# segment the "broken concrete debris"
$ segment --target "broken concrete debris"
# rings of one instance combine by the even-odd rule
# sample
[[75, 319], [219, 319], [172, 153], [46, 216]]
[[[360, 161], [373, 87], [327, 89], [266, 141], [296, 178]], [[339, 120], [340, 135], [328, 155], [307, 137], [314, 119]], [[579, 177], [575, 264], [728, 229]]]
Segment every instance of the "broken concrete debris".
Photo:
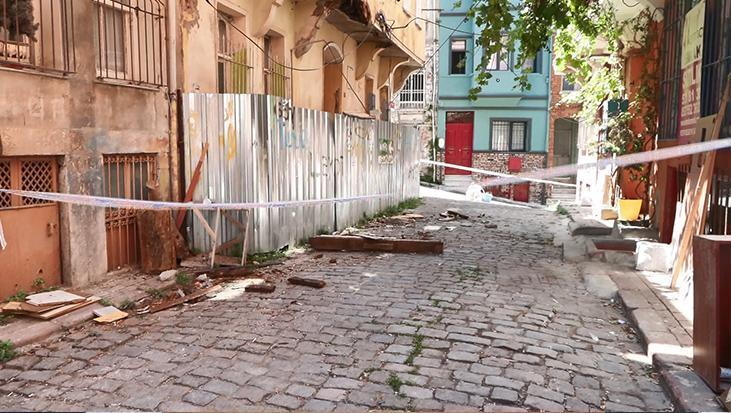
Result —
[[173, 280], [179, 271], [175, 269], [170, 269], [172, 270], [167, 270], [160, 273], [159, 278], [159, 280], [163, 282]]
[[324, 288], [326, 285], [326, 281], [305, 278], [297, 277], [290, 277], [288, 280], [289, 283], [295, 285], [299, 285], [311, 287], [316, 288]]
[[440, 230], [441, 228], [441, 226], [431, 225], [426, 225], [423, 230], [426, 232], [435, 232]]
[[158, 304], [150, 305], [150, 312], [153, 313], [167, 309], [199, 298], [207, 295], [211, 293], [216, 292], [222, 289], [221, 285], [216, 285], [211, 287], [196, 291], [190, 294], [168, 301], [164, 301]]
[[313, 249], [324, 251], [367, 251], [382, 252], [405, 253], [441, 254], [443, 251], [443, 241], [384, 238], [369, 236], [316, 236], [310, 238], [310, 244]]
[[265, 293], [273, 293], [276, 289], [275, 285], [268, 283], [264, 283], [260, 284], [255, 284], [247, 286], [245, 289], [246, 292]]

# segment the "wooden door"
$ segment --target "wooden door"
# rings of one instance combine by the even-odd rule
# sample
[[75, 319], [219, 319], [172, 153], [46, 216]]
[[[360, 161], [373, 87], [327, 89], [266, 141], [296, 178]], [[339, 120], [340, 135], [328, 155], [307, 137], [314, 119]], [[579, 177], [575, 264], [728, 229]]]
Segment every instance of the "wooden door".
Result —
[[[473, 127], [472, 123], [446, 123], [446, 130], [445, 155], [445, 162], [452, 164], [469, 167], [472, 167], [472, 155]], [[470, 175], [471, 172], [459, 169], [446, 167], [445, 174], [450, 175]]]
[[[7, 244], [4, 250], [0, 246], [0, 300], [21, 291], [28, 292], [38, 288], [53, 286], [61, 284], [61, 263], [58, 204], [44, 200], [0, 194], [0, 221]], [[0, 188], [44, 192], [57, 192], [57, 161], [52, 158], [0, 158]]]

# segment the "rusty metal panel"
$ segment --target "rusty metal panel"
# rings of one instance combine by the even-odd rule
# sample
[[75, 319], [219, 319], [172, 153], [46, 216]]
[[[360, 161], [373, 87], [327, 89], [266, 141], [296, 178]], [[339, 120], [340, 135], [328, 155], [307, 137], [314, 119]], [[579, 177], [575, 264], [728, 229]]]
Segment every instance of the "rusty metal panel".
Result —
[[[147, 185], [157, 183], [157, 154], [116, 154], [103, 156], [103, 186], [105, 196], [128, 199], [151, 200], [151, 192]], [[107, 252], [108, 270], [114, 270], [128, 266], [135, 266], [139, 265], [140, 245], [137, 230], [137, 210], [118, 208], [106, 208], [105, 213], [106, 240]]]
[[[214, 202], [261, 202], [318, 199], [391, 193], [388, 199], [372, 199], [340, 204], [328, 204], [280, 209], [257, 209], [253, 211], [250, 238], [251, 251], [268, 251], [294, 245], [318, 233], [331, 232], [354, 224], [365, 215], [371, 215], [406, 198], [418, 196], [418, 154], [418, 141], [413, 129], [378, 121], [361, 119], [291, 106], [288, 100], [266, 95], [228, 94], [185, 94], [183, 98], [184, 162], [186, 186], [190, 180], [204, 143], [209, 143], [209, 151], [204, 163], [200, 180], [194, 192], [193, 201], [201, 202], [207, 199]], [[212, 246], [201, 225], [188, 213], [186, 229], [192, 249], [207, 252]], [[224, 219], [218, 243], [236, 238], [239, 230]], [[385, 139], [394, 144], [387, 160], [379, 156], [380, 144]], [[214, 213], [203, 212], [212, 224]]]
[[[8, 247], [0, 252], [0, 300], [21, 290], [30, 292], [36, 279], [42, 279], [47, 286], [61, 284], [61, 264], [58, 204], [47, 201], [15, 196], [2, 196], [0, 200], [0, 217]], [[0, 187], [4, 188], [53, 192], [57, 191], [57, 163], [54, 158], [34, 157], [9, 157], [0, 159]]]
[[61, 284], [61, 268], [58, 203], [25, 207], [18, 207], [0, 210], [0, 219], [2, 223], [7, 244], [7, 248], [0, 251], [0, 300], [22, 290], [27, 292], [32, 290], [34, 281], [39, 278], [43, 279], [47, 286], [57, 285]]

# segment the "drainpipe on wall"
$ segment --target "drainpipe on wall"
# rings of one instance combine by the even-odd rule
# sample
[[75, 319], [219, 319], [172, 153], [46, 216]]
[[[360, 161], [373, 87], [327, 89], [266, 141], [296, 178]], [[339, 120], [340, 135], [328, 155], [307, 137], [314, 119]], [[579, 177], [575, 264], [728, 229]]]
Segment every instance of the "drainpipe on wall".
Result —
[[168, 106], [169, 110], [168, 119], [169, 123], [168, 150], [169, 197], [169, 199], [174, 201], [179, 200], [179, 192], [175, 189], [178, 185], [177, 182], [177, 170], [182, 160], [181, 158], [176, 158], [177, 154], [178, 122], [178, 116], [177, 112], [180, 108], [177, 105], [178, 100], [172, 91], [176, 90], [177, 82], [177, 69], [175, 56], [177, 56], [177, 38], [176, 34], [177, 22], [177, 18], [176, 1], [168, 0], [167, 5], [167, 13], [168, 17], [166, 47], [167, 51], [168, 81]]
[[[547, 75], [546, 80], [548, 87], [547, 109], [546, 113], [547, 139], [546, 156], [544, 159], [544, 169], [548, 167], [549, 148], [549, 144], [548, 139], [550, 138], [550, 134], [551, 124], [550, 126], [551, 119], [550, 115], [551, 107], [551, 99], [552, 95], [551, 86], [551, 79], [553, 67], [552, 62], [552, 48], [547, 51], [549, 67], [548, 68], [548, 77]], [[546, 203], [547, 201], [547, 185], [544, 183], [542, 193], [543, 202]], [[555, 142], [554, 144], [554, 151], [555, 149]], [[554, 132], [554, 138], [555, 136], [555, 130]]]

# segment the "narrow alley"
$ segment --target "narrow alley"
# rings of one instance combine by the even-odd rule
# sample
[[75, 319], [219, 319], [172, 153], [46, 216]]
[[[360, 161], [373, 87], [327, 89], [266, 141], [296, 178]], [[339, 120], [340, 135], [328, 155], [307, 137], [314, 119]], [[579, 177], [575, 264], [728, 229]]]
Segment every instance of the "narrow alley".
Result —
[[[545, 410], [550, 411], [669, 411], [673, 408], [644, 359], [644, 350], [628, 325], [620, 308], [587, 292], [575, 264], [563, 263], [561, 247], [554, 246], [554, 234], [566, 233], [568, 219], [552, 211], [515, 206], [424, 197], [425, 203], [415, 211], [426, 218], [406, 227], [381, 225], [367, 230], [373, 233], [412, 234], [426, 225], [440, 225], [433, 238], [445, 241], [444, 254], [431, 256], [355, 253], [303, 253], [277, 267], [283, 274], [273, 295], [238, 293], [229, 284], [216, 298], [162, 312], [133, 317], [118, 326], [85, 325], [20, 355], [0, 368], [0, 409], [56, 410], [235, 411], [294, 410], [313, 411], [385, 409], [483, 411]], [[323, 279], [328, 284], [322, 291], [285, 284], [288, 274]], [[450, 207], [459, 207], [470, 219], [445, 223], [437, 221], [439, 213]]]

